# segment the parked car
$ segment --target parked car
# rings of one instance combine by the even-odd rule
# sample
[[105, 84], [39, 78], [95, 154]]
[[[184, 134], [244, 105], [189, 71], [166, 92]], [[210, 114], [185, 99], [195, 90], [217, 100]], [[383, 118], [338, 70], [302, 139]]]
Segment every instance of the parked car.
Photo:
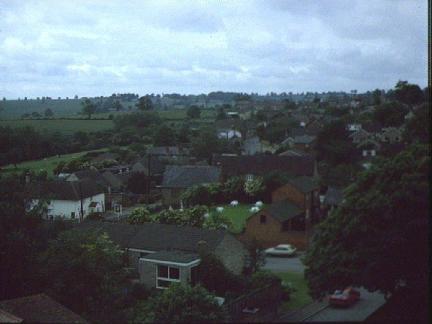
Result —
[[336, 290], [333, 294], [329, 296], [329, 303], [331, 306], [340, 307], [348, 307], [352, 305], [358, 301], [360, 297], [360, 292], [351, 287], [348, 287], [342, 291], [340, 290]]
[[289, 244], [281, 244], [271, 248], [265, 250], [265, 254], [267, 255], [280, 256], [292, 256], [296, 254], [297, 249], [291, 245]]

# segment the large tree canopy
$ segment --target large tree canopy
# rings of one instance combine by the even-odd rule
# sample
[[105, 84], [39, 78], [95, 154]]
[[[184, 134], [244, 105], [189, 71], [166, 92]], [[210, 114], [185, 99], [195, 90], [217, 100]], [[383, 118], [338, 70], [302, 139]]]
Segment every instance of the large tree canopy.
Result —
[[401, 102], [409, 105], [413, 105], [418, 104], [424, 101], [424, 94], [420, 87], [419, 86], [415, 84], [411, 84], [406, 81], [398, 81], [397, 85], [396, 83], [394, 94], [396, 99]]
[[418, 304], [427, 300], [427, 260], [428, 250], [427, 229], [429, 209], [428, 192], [429, 185], [428, 176], [430, 159], [427, 145], [414, 145], [392, 158], [383, 159], [374, 164], [371, 169], [360, 174], [358, 180], [346, 190], [345, 202], [318, 226], [311, 247], [306, 254], [305, 263], [307, 267], [305, 273], [312, 295], [317, 297], [338, 288], [342, 288], [348, 285], [359, 285], [373, 291], [377, 290], [394, 295], [399, 292], [404, 296], [416, 296], [409, 299]]

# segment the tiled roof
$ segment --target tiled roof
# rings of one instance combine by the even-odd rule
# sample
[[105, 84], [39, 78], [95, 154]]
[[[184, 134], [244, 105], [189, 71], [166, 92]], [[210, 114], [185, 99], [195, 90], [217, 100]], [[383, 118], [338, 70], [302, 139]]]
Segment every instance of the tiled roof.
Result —
[[275, 171], [285, 172], [294, 176], [298, 176], [303, 175], [312, 176], [314, 173], [315, 160], [311, 155], [303, 156], [287, 156], [269, 155], [263, 154], [265, 155], [241, 156], [214, 156], [212, 164], [222, 168], [222, 173], [225, 177], [250, 174], [259, 175], [264, 175], [270, 172]]
[[314, 178], [305, 176], [301, 176], [303, 177], [298, 177], [290, 180], [289, 183], [291, 184], [299, 190], [304, 193], [308, 193], [319, 188], [319, 186], [317, 182]]
[[199, 259], [199, 255], [197, 253], [193, 253], [176, 250], [170, 250], [168, 251], [161, 251], [147, 255], [146, 254], [145, 259], [153, 260], [158, 261], [165, 261], [183, 263], [189, 263]]
[[44, 294], [38, 294], [30, 296], [8, 300], [0, 301], [0, 309], [24, 320], [24, 322], [53, 323], [87, 323], [87, 321], [48, 296]]
[[213, 166], [199, 166], [195, 165], [183, 166], [175, 166], [167, 166], [165, 171], [163, 175], [162, 187], [171, 188], [187, 188], [191, 187], [195, 185], [206, 184], [219, 182], [220, 180], [221, 171], [220, 168]]
[[27, 186], [27, 190], [33, 199], [41, 198], [45, 199], [62, 200], [69, 200], [76, 201], [82, 198], [92, 197], [93, 196], [104, 192], [103, 188], [99, 186], [93, 181], [86, 179], [87, 180], [73, 181], [60, 181], [62, 180], [39, 182], [35, 183], [31, 183]]
[[99, 230], [108, 234], [111, 240], [123, 248], [131, 248], [155, 251], [173, 250], [173, 249], [192, 252], [198, 252], [198, 242], [202, 241], [206, 241], [210, 250], [214, 250], [226, 235], [231, 235], [222, 230], [209, 230], [196, 227], [171, 225], [166, 224], [150, 223], [135, 225], [120, 223], [115, 223], [86, 220], [77, 225], [76, 230], [87, 229], [94, 229]]
[[294, 139], [294, 143], [299, 144], [311, 144], [314, 140], [315, 142], [316, 137], [315, 136], [303, 135], [301, 136], [295, 136]]
[[288, 201], [289, 200], [285, 200], [279, 202], [273, 203], [264, 209], [266, 211], [273, 217], [281, 222], [282, 222], [295, 217], [302, 214], [304, 212], [294, 204]]

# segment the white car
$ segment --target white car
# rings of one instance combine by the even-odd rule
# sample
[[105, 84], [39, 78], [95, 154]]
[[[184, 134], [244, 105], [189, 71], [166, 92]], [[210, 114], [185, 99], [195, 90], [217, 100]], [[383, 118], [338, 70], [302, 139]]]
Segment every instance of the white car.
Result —
[[281, 244], [271, 248], [265, 250], [266, 255], [281, 256], [291, 256], [295, 255], [296, 251], [296, 248], [289, 244]]

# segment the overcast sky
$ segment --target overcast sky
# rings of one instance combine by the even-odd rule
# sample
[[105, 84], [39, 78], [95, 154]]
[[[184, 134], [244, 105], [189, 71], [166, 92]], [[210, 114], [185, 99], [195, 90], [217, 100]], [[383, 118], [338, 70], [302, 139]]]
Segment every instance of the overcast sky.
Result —
[[229, 1], [131, 1], [127, 0], [75, 1], [58, 0], [28, 1], [0, 0], [0, 96], [10, 98], [28, 96], [95, 96], [127, 92], [140, 93], [168, 93], [197, 94], [220, 90], [264, 93], [268, 92], [337, 91], [385, 89], [392, 88], [399, 79], [419, 84], [423, 88], [427, 83], [427, 0], [345, 0]]

